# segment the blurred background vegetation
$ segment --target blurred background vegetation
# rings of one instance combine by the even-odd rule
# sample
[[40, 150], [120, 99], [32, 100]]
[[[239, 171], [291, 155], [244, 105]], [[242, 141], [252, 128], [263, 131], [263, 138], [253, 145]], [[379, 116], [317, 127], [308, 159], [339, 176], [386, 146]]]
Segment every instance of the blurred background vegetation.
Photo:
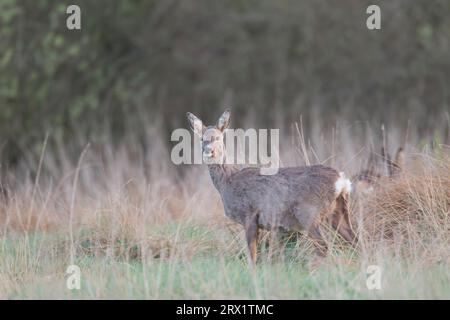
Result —
[[[145, 134], [151, 124], [157, 122], [167, 134], [167, 142], [173, 127], [186, 126], [185, 111], [191, 111], [211, 120], [220, 114], [225, 105], [233, 107], [235, 127], [249, 119], [255, 124], [267, 127], [291, 122], [302, 114], [305, 123], [318, 117], [330, 126], [343, 117], [348, 121], [384, 122], [402, 126], [410, 119], [419, 133], [428, 134], [444, 123], [450, 100], [450, 0], [400, 0], [393, 1], [325, 0], [219, 0], [109, 1], [0, 0], [0, 152], [2, 166], [14, 166], [27, 151], [40, 150], [46, 134], [66, 145], [79, 137], [100, 143], [107, 136], [115, 143], [122, 141], [131, 130], [136, 137]], [[372, 3], [380, 4], [382, 13], [382, 30], [372, 32], [366, 28], [366, 7]], [[82, 31], [69, 31], [66, 27], [66, 7], [74, 2], [82, 8]]]

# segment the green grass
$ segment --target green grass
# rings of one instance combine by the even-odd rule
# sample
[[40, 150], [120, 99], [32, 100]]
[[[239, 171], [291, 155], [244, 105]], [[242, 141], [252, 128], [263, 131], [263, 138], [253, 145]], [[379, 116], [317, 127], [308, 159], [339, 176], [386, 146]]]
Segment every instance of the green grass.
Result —
[[[153, 172], [150, 180], [143, 179], [145, 170], [127, 157], [132, 154], [124, 151], [109, 158], [101, 175], [96, 166], [84, 165], [78, 180], [69, 175], [78, 173], [70, 164], [63, 168], [44, 167], [40, 181], [52, 180], [48, 173], [54, 171], [56, 184], [26, 181], [10, 193], [8, 200], [0, 203], [0, 298], [11, 299], [320, 299], [450, 299], [450, 162], [423, 155], [423, 161], [413, 162], [401, 178], [382, 180], [383, 188], [377, 188], [369, 195], [351, 197], [350, 214], [360, 241], [357, 251], [343, 246], [325, 226], [323, 232], [330, 249], [328, 256], [319, 262], [312, 252], [312, 243], [304, 236], [295, 240], [261, 231], [257, 266], [253, 271], [248, 267], [243, 229], [224, 217], [221, 199], [202, 167], [182, 179], [171, 176], [168, 168]], [[69, 290], [66, 285], [68, 265], [77, 264], [81, 270], [81, 290]], [[381, 268], [381, 290], [368, 290], [366, 268], [374, 264]], [[160, 161], [161, 154], [154, 153], [154, 164]], [[94, 157], [92, 163], [102, 162]]]
[[[298, 244], [270, 257], [265, 246], [261, 245], [259, 262], [254, 271], [250, 270], [241, 252], [212, 253], [211, 248], [199, 247], [193, 255], [187, 256], [175, 253], [166, 257], [129, 258], [106, 252], [93, 254], [77, 251], [74, 263], [81, 268], [81, 290], [67, 290], [66, 281], [68, 276], [65, 272], [69, 262], [68, 251], [60, 248], [65, 239], [65, 234], [39, 234], [32, 237], [22, 234], [10, 234], [0, 239], [0, 293], [2, 298], [14, 299], [234, 299], [333, 299], [450, 298], [450, 266], [443, 262], [430, 266], [422, 266], [415, 261], [399, 260], [395, 257], [385, 256], [382, 261], [382, 290], [367, 290], [366, 283], [365, 264], [360, 257], [341, 254], [352, 263], [338, 263], [339, 254], [333, 254], [312, 271], [306, 262], [312, 259]], [[214, 236], [200, 226], [196, 227], [184, 227], [179, 235], [181, 243], [192, 239], [214, 241]], [[174, 232], [172, 224], [165, 232]]]

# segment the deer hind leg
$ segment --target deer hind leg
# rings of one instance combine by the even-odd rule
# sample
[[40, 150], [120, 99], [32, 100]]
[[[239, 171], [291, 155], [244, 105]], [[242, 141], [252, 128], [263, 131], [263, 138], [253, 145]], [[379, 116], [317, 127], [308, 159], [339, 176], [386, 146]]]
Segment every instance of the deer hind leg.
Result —
[[256, 214], [251, 215], [246, 222], [245, 227], [245, 232], [248, 249], [248, 257], [249, 263], [252, 267], [256, 264], [256, 260], [258, 235], [258, 215]]
[[308, 234], [311, 239], [312, 239], [316, 249], [315, 251], [317, 255], [321, 257], [325, 257], [327, 253], [328, 249], [326, 242], [324, 240], [317, 224], [313, 224], [309, 230]]
[[348, 207], [348, 201], [345, 195], [340, 195], [336, 201], [336, 208], [332, 216], [331, 221], [332, 226], [338, 233], [340, 235], [351, 245], [355, 245], [357, 242], [357, 238], [352, 229], [349, 218]]
[[302, 204], [301, 206], [295, 207], [293, 211], [298, 224], [302, 228], [299, 230], [304, 230], [308, 236], [313, 242], [315, 249], [316, 254], [321, 257], [325, 257], [327, 253], [328, 249], [327, 245], [319, 229], [320, 219], [314, 219], [318, 216], [316, 207], [306, 204]]

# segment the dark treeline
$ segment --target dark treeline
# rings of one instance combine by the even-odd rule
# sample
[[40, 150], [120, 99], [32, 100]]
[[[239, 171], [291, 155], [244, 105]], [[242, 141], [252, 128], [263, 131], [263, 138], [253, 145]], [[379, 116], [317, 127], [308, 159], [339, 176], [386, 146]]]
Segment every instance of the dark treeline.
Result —
[[[235, 126], [249, 119], [255, 124], [268, 126], [275, 123], [291, 122], [302, 114], [305, 119], [317, 117], [330, 125], [343, 116], [347, 121], [366, 120], [403, 125], [410, 118], [421, 132], [429, 132], [444, 120], [450, 101], [450, 0], [398, 0], [394, 1], [324, 0], [301, 1], [297, 0], [207, 0], [121, 1], [99, 0], [57, 1], [53, 0], [0, 0], [0, 130], [1, 162], [10, 164], [18, 161], [24, 151], [39, 151], [46, 133], [67, 143], [79, 136], [100, 141], [105, 134], [117, 142], [131, 130], [138, 136], [155, 118], [167, 131], [176, 126], [186, 126], [185, 111], [193, 111], [208, 119], [216, 118], [224, 106], [233, 106]], [[75, 2], [82, 10], [82, 31], [69, 31], [66, 27], [66, 7]], [[371, 31], [366, 28], [366, 7], [373, 3], [380, 4], [382, 12], [382, 30]]]

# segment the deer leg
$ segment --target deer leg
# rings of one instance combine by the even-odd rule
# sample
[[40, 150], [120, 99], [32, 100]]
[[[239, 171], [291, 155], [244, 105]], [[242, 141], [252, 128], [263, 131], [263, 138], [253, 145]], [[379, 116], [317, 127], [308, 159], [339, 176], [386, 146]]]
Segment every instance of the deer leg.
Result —
[[245, 227], [245, 231], [246, 239], [248, 247], [248, 251], [249, 255], [248, 256], [250, 265], [253, 266], [256, 264], [257, 242], [258, 238], [258, 216], [257, 214], [253, 214], [247, 221]]
[[318, 225], [312, 225], [308, 233], [309, 236], [313, 241], [316, 248], [315, 252], [318, 256], [325, 257], [327, 253], [328, 249], [325, 241], [322, 236], [320, 231]]
[[349, 218], [348, 209], [348, 205], [347, 200], [341, 195], [337, 200], [337, 204], [336, 209], [332, 217], [331, 223], [333, 228], [351, 245], [355, 245], [357, 242], [357, 238], [352, 229]]

